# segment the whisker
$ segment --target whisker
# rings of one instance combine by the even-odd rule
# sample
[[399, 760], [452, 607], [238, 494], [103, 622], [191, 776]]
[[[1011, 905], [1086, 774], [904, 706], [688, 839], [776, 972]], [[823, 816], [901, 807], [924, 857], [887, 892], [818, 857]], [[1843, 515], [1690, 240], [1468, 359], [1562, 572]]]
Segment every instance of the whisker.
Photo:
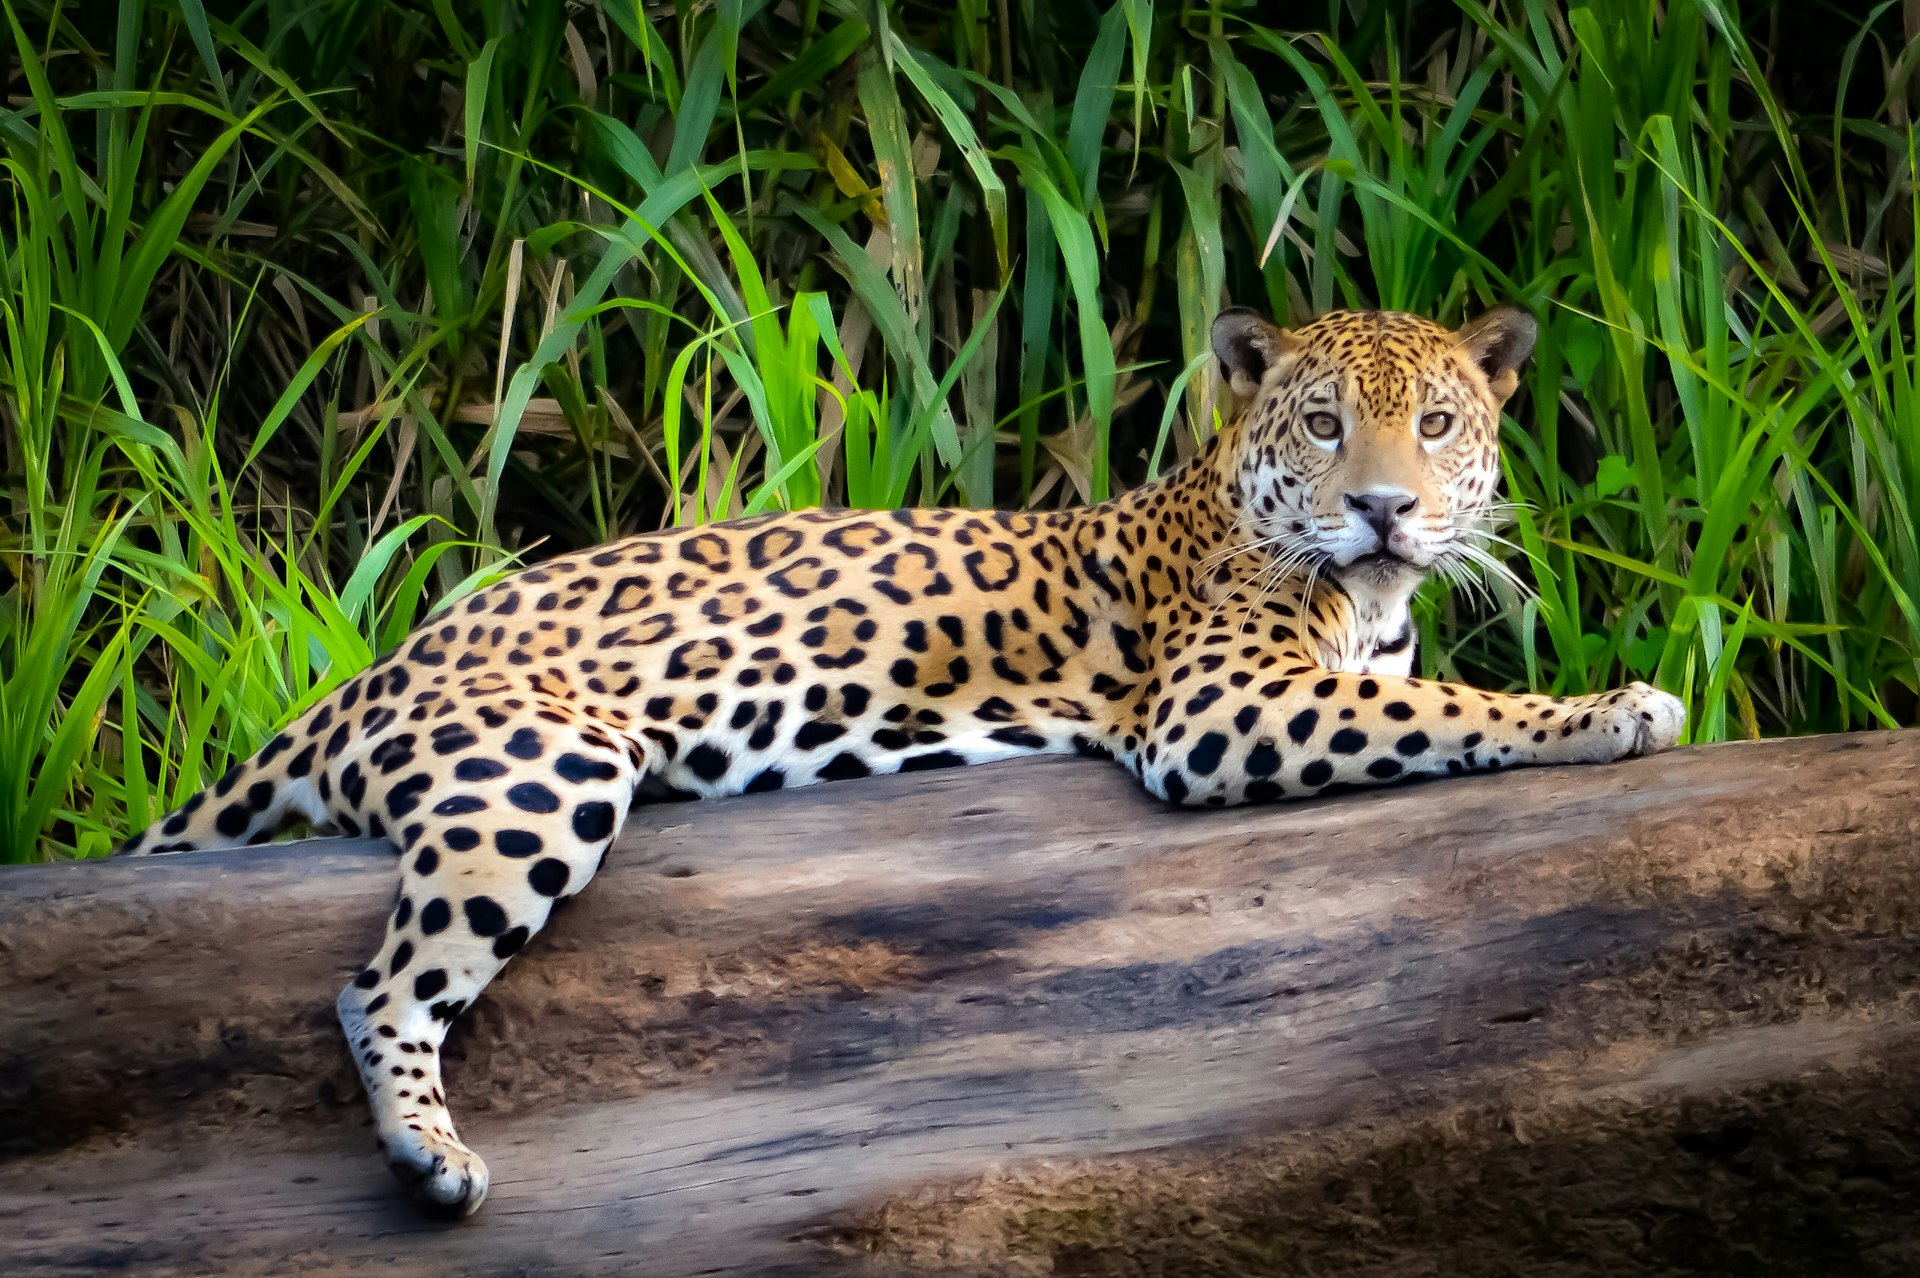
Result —
[[1479, 585], [1465, 570], [1463, 566], [1455, 556], [1443, 556], [1435, 561], [1436, 568], [1453, 589], [1467, 594], [1470, 604]]
[[1242, 579], [1229, 594], [1216, 602], [1210, 609], [1204, 623], [1210, 625], [1226, 606], [1231, 603], [1245, 591], [1247, 587], [1260, 581], [1273, 566], [1271, 562], [1251, 575]]
[[1509, 548], [1522, 555], [1526, 553], [1523, 547], [1509, 539], [1502, 536], [1483, 529], [1459, 529], [1455, 531], [1461, 535], [1481, 538]]
[[1244, 543], [1215, 552], [1200, 561], [1198, 568], [1203, 574], [1240, 555], [1255, 552], [1284, 542], [1286, 538], [1275, 536]]
[[[1206, 618], [1209, 625], [1224, 608], [1243, 592], [1249, 584], [1271, 582], [1275, 584], [1291, 575], [1307, 558], [1320, 553], [1312, 546], [1293, 546], [1274, 558], [1269, 564], [1242, 582], [1227, 597], [1216, 603]], [[1243, 616], [1242, 631], [1270, 588], [1264, 585]]]
[[1308, 576], [1301, 598], [1300, 608], [1301, 638], [1310, 638], [1311, 624], [1310, 620], [1313, 591], [1323, 564], [1327, 562], [1324, 557], [1314, 561]]
[[1241, 622], [1236, 632], [1236, 639], [1244, 637], [1258, 610], [1277, 583], [1279, 579], [1267, 573], [1260, 590], [1256, 593], [1255, 598], [1243, 614]]
[[1506, 582], [1523, 598], [1537, 598], [1537, 592], [1503, 563], [1481, 548], [1470, 543], [1457, 543], [1449, 548], [1451, 553], [1476, 566], [1492, 576]]
[[1255, 615], [1267, 598], [1313, 551], [1309, 548], [1301, 548], [1293, 555], [1283, 560], [1276, 560], [1273, 566], [1264, 573], [1265, 581], [1261, 589], [1244, 614], [1236, 638], [1244, 636]]

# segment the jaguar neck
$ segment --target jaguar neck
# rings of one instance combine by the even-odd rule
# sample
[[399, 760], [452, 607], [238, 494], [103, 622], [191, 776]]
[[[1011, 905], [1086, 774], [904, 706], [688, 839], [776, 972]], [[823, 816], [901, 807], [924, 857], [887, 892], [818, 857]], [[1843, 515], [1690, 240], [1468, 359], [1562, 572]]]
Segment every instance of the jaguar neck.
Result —
[[1156, 552], [1167, 561], [1196, 564], [1247, 535], [1239, 520], [1238, 486], [1232, 461], [1239, 425], [1236, 421], [1222, 428], [1191, 458], [1159, 478], [1088, 510], [1090, 514], [1111, 513], [1125, 523], [1142, 524], [1162, 530]]

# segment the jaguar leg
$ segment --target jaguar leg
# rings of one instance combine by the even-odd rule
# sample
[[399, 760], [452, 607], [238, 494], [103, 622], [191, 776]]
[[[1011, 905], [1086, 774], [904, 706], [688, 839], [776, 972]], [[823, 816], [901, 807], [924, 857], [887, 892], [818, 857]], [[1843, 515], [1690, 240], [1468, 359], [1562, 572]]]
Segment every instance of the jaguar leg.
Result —
[[445, 1096], [439, 1052], [451, 1023], [546, 922], [556, 901], [585, 888], [626, 816], [639, 770], [638, 761], [597, 729], [563, 728], [537, 719], [507, 724], [466, 750], [452, 770], [452, 787], [423, 797], [424, 814], [405, 813], [389, 825], [403, 855], [401, 886], [384, 941], [374, 957], [340, 993], [337, 1010], [373, 1112], [380, 1147], [394, 1173], [428, 1207], [459, 1216], [476, 1211], [488, 1191], [487, 1165], [458, 1136]]
[[1539, 695], [1491, 693], [1438, 681], [1311, 670], [1249, 684], [1238, 694], [1219, 686], [1174, 686], [1163, 695], [1175, 708], [1135, 730], [1136, 748], [1124, 757], [1150, 791], [1175, 803], [1215, 806], [1311, 795], [1332, 786], [1376, 785], [1416, 776], [1445, 776], [1537, 764], [1603, 762], [1665, 749], [1678, 739], [1685, 717], [1679, 700], [1640, 682], [1608, 692], [1562, 699]]

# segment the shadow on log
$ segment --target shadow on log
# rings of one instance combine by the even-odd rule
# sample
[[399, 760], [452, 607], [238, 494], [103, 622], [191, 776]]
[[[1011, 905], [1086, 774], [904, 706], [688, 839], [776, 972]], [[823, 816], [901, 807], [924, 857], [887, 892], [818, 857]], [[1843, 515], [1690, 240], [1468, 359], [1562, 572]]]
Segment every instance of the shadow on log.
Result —
[[[1710, 747], [1603, 768], [1530, 771], [1256, 809], [1180, 814], [1151, 803], [1113, 766], [1051, 759], [636, 811], [601, 876], [457, 1026], [448, 1049], [452, 1109], [495, 1176], [483, 1213], [453, 1228], [415, 1218], [380, 1165], [330, 1003], [377, 940], [394, 892], [393, 860], [379, 845], [332, 842], [0, 873], [0, 1273], [354, 1272], [379, 1266], [473, 1274], [1375, 1272], [1507, 1271], [1614, 1273], [1673, 1260], [1682, 1233], [1704, 1266], [1912, 1271], [1920, 1152], [1886, 1140], [1890, 1122], [1920, 1120], [1913, 990], [1920, 987], [1920, 731]], [[1805, 1255], [1747, 1255], [1796, 1218]], [[1714, 1176], [1753, 1219], [1715, 1209]], [[1789, 1189], [1756, 1190], [1759, 1164]]]

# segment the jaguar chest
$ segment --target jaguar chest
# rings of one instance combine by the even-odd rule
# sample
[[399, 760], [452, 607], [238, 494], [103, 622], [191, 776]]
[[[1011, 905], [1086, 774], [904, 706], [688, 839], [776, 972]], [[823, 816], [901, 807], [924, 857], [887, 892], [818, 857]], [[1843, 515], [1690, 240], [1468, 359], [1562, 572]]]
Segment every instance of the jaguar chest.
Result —
[[1411, 674], [1416, 637], [1406, 600], [1383, 603], [1362, 600], [1355, 603], [1346, 626], [1336, 633], [1322, 638], [1318, 657], [1328, 669], [1339, 672], [1381, 674], [1405, 676]]

